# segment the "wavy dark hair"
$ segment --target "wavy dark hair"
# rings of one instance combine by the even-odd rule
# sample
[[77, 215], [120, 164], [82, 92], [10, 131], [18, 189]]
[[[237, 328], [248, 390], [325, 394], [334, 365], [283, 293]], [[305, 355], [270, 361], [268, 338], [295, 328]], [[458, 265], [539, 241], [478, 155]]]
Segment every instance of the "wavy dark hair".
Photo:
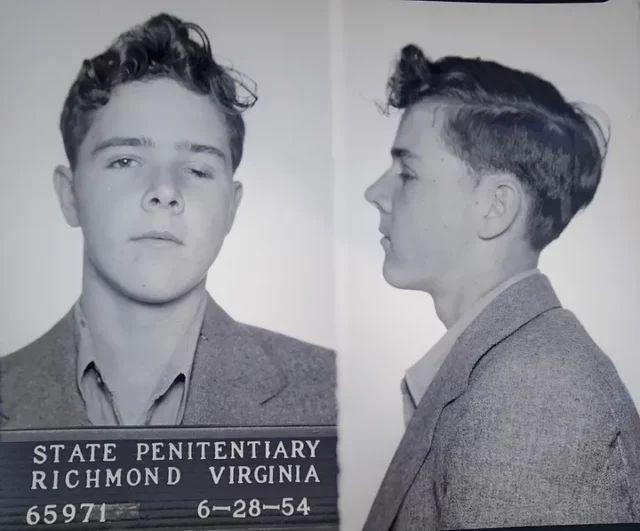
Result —
[[569, 103], [552, 84], [533, 74], [513, 69], [491, 61], [451, 56], [431, 62], [418, 46], [411, 44], [403, 48], [387, 85], [387, 100], [383, 110], [388, 113], [392, 109], [405, 109], [425, 99], [442, 100], [447, 115], [441, 132], [447, 148], [464, 161], [477, 178], [490, 173], [508, 173], [519, 179], [529, 194], [528, 236], [534, 249], [541, 250], [558, 237], [577, 213], [589, 205], [593, 199], [600, 181], [609, 141], [609, 132], [605, 133], [597, 120], [574, 104]]
[[[72, 169], [76, 167], [79, 148], [91, 125], [94, 112], [107, 104], [114, 89], [118, 86], [129, 82], [165, 78], [174, 80], [195, 93], [209, 96], [214, 103], [224, 112], [229, 133], [232, 164], [234, 172], [241, 163], [246, 127], [241, 113], [254, 105], [257, 100], [256, 86], [254, 82], [230, 67], [223, 67], [214, 60], [207, 35], [201, 27], [165, 13], [161, 13], [119, 35], [107, 50], [93, 58], [84, 60], [81, 69], [66, 98], [60, 120], [60, 128], [67, 157]], [[192, 39], [189, 31], [195, 32], [202, 42]]]

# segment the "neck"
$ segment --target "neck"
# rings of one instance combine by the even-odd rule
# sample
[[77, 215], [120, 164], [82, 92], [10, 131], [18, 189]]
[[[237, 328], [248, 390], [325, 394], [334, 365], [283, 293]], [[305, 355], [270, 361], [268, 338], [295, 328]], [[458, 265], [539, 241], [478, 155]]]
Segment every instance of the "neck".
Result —
[[193, 289], [178, 299], [158, 304], [143, 303], [130, 298], [118, 291], [100, 275], [89, 261], [85, 259], [81, 300], [82, 311], [88, 322], [100, 371], [112, 387], [134, 387], [151, 392], [170, 358], [180, 346], [206, 298], [205, 278]]
[[447, 329], [451, 328], [459, 319], [467, 311], [485, 295], [501, 284], [515, 276], [537, 267], [538, 261], [538, 254], [533, 252], [521, 253], [518, 260], [502, 261], [492, 258], [486, 267], [481, 267], [481, 262], [473, 261], [475, 270], [469, 271], [455, 271], [447, 278], [442, 287], [432, 293], [436, 313]]

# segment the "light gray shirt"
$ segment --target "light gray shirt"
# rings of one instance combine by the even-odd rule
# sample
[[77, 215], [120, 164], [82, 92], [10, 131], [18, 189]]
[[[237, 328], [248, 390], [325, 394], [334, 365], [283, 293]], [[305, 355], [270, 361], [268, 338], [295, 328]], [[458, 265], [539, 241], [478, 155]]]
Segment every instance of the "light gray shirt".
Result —
[[[181, 423], [184, 414], [192, 367], [198, 340], [206, 309], [205, 298], [202, 303], [195, 318], [186, 331], [183, 342], [169, 360], [153, 393], [149, 398], [141, 416], [133, 425], [177, 425]], [[88, 418], [94, 426], [117, 426], [125, 424], [113, 399], [113, 395], [98, 366], [96, 351], [89, 325], [81, 309], [80, 300], [74, 305], [74, 325], [77, 354], [77, 384], [82, 398], [85, 404]], [[139, 401], [141, 397], [132, 395], [131, 400]]]

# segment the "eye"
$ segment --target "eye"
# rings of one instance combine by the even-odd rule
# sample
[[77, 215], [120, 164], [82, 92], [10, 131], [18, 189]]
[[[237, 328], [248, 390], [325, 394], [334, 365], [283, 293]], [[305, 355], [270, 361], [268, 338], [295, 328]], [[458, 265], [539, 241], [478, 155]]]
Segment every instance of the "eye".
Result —
[[415, 178], [415, 176], [405, 172], [403, 172], [399, 174], [399, 175], [403, 182], [405, 182], [416, 179]]
[[110, 163], [107, 167], [111, 169], [119, 169], [130, 168], [134, 164], [138, 162], [131, 158], [122, 157]]
[[192, 168], [190, 168], [189, 171], [198, 178], [209, 179], [213, 177], [213, 175], [210, 171]]

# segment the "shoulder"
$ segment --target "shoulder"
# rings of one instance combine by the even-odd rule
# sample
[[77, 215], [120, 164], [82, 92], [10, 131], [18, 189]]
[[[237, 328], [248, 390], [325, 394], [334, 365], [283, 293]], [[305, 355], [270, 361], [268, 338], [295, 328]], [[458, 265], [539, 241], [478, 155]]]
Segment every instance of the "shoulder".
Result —
[[486, 377], [504, 381], [506, 376], [517, 372], [522, 375], [526, 374], [528, 382], [535, 378], [538, 384], [547, 386], [575, 384], [581, 381], [583, 390], [596, 391], [589, 384], [597, 386], [618, 373], [613, 364], [606, 354], [602, 351], [573, 314], [565, 309], [554, 309], [542, 314], [525, 325], [496, 345], [479, 365], [485, 363], [490, 370], [485, 371]]
[[1, 375], [6, 376], [10, 375], [14, 378], [17, 378], [24, 374], [30, 374], [35, 371], [44, 373], [49, 372], [50, 364], [56, 362], [56, 358], [52, 353], [60, 349], [63, 345], [72, 342], [72, 328], [70, 316], [66, 315], [51, 328], [35, 340], [18, 350], [0, 358]]
[[278, 360], [287, 373], [314, 380], [325, 381], [329, 378], [335, 379], [336, 367], [336, 355], [334, 351], [325, 347], [310, 343], [281, 333], [250, 325], [243, 325], [250, 334], [261, 343], [262, 347]]
[[[574, 316], [566, 310], [549, 310], [497, 344], [481, 358], [471, 372], [466, 388], [457, 399], [445, 406], [436, 435], [441, 473], [447, 476], [446, 513], [452, 527], [461, 528], [468, 522], [489, 522], [484, 527], [495, 525], [532, 525], [559, 524], [570, 519], [577, 521], [626, 521], [629, 515], [629, 497], [639, 490], [636, 485], [630, 493], [628, 484], [637, 484], [639, 466], [637, 454], [640, 419], [611, 362], [588, 335]], [[541, 506], [554, 508], [544, 514], [539, 512]], [[589, 487], [576, 490], [576, 484]]]
[[11, 417], [20, 410], [27, 409], [31, 407], [40, 407], [68, 380], [74, 369], [73, 362], [74, 342], [70, 315], [66, 315], [44, 334], [26, 346], [12, 353], [0, 358], [0, 407], [4, 416]]
[[290, 422], [305, 424], [324, 425], [335, 425], [337, 421], [336, 382], [336, 356], [333, 350], [288, 336], [280, 333], [254, 326], [244, 325], [245, 330], [278, 367], [286, 381], [286, 385], [278, 395], [267, 404], [281, 423], [283, 415]]
[[492, 348], [480, 361], [472, 372], [464, 399], [468, 420], [481, 418], [495, 427], [513, 422], [512, 428], [518, 426], [535, 431], [546, 427], [558, 433], [568, 430], [576, 437], [602, 436], [604, 432], [614, 433], [619, 423], [617, 401], [632, 401], [612, 362], [593, 340], [572, 313], [563, 309], [555, 309], [544, 313]]

